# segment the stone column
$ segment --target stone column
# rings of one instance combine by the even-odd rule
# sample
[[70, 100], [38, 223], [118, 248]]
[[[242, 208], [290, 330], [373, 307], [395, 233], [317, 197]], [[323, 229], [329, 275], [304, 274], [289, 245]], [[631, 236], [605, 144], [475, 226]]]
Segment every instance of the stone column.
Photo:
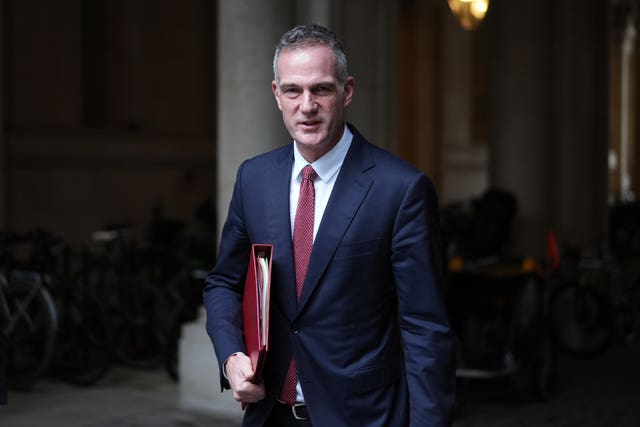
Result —
[[[4, 74], [5, 65], [4, 38], [4, 31], [0, 31], [0, 228], [6, 228], [6, 205], [7, 183], [7, 173], [8, 175], [6, 160], [6, 135], [4, 119], [5, 115], [4, 110], [5, 99], [4, 84], [5, 75]], [[0, 1], [0, 22], [5, 22], [4, 11], [4, 2]]]
[[288, 142], [289, 138], [284, 127], [271, 90], [271, 83], [273, 79], [272, 66], [274, 47], [280, 37], [292, 24], [295, 7], [290, 0], [251, 1], [247, 0], [223, 0], [218, 2], [217, 81], [217, 191], [219, 228], [225, 220], [238, 166], [244, 159], [257, 155]]
[[[448, 6], [442, 2], [442, 51], [440, 63], [441, 67], [436, 83], [442, 92], [438, 106], [441, 119], [442, 137], [441, 193], [439, 198], [442, 206], [449, 202], [465, 201], [480, 195], [488, 187], [488, 146], [487, 135], [479, 129], [486, 129], [487, 124], [482, 120], [487, 116], [486, 95], [478, 98], [478, 93], [486, 94], [487, 83], [486, 37], [486, 22], [476, 31], [465, 31], [457, 21]], [[481, 88], [475, 86], [479, 84]]]
[[516, 195], [518, 203], [518, 213], [512, 229], [513, 252], [521, 254], [539, 254], [544, 252], [544, 239], [550, 216], [552, 185], [550, 165], [552, 136], [551, 132], [552, 84], [550, 47], [551, 25], [550, 2], [546, 0], [531, 2], [515, 2], [507, 0], [491, 2], [491, 9], [487, 16], [489, 36], [489, 181], [491, 187], [509, 190]]
[[323, 25], [331, 28], [331, 7], [330, 0], [295, 0], [296, 10], [295, 19], [296, 17], [296, 24], [306, 24], [313, 23]]
[[[246, 0], [222, 0], [217, 3], [217, 99], [216, 103], [217, 145], [217, 213], [219, 230], [225, 220], [238, 166], [243, 160], [267, 151], [289, 141], [271, 90], [273, 53], [276, 42], [294, 21], [295, 8], [291, 0], [250, 1]], [[241, 418], [242, 412], [238, 403], [234, 401], [230, 392], [221, 393], [218, 365], [212, 345], [205, 331], [205, 315], [202, 311], [198, 320], [184, 326], [180, 347], [180, 402], [182, 406], [210, 412], [234, 419]]]
[[440, 159], [441, 155], [441, 133], [443, 116], [441, 105], [443, 91], [440, 79], [442, 67], [441, 54], [441, 7], [431, 2], [417, 1], [402, 1], [398, 7], [398, 20], [401, 24], [397, 27], [396, 44], [396, 54], [397, 94], [394, 100], [397, 105], [396, 112], [388, 117], [397, 117], [397, 141], [395, 145], [396, 153], [403, 158], [411, 162], [430, 176], [440, 193], [442, 187]]
[[576, 245], [590, 244], [601, 238], [606, 230], [607, 148], [607, 66], [607, 2], [596, 0], [581, 2], [579, 6], [568, 0], [529, 2], [525, 3], [497, 0], [491, 3], [490, 23], [490, 185], [514, 191], [519, 201], [519, 212], [514, 226], [515, 252], [522, 254], [544, 254], [546, 231], [551, 227], [555, 229], [561, 242]]
[[592, 244], [604, 236], [606, 231], [607, 211], [608, 89], [608, 2], [597, 0], [584, 1], [578, 6], [571, 0], [553, 1], [554, 30], [553, 57], [554, 84], [553, 121], [553, 179], [549, 184], [554, 196], [552, 203], [555, 223], [561, 240], [576, 245]]
[[330, 27], [343, 39], [349, 61], [349, 71], [355, 78], [355, 92], [353, 101], [347, 112], [347, 120], [353, 123], [372, 143], [386, 148], [392, 151], [396, 151], [396, 92], [395, 23], [398, 15], [396, 2], [385, 0], [332, 0]]

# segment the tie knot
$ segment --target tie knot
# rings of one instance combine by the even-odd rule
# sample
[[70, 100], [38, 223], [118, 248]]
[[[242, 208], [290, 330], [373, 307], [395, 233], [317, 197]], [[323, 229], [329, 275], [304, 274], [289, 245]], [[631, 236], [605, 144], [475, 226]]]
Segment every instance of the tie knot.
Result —
[[305, 180], [314, 181], [316, 177], [317, 176], [315, 171], [312, 167], [311, 165], [308, 165], [303, 168], [302, 173], [302, 180]]

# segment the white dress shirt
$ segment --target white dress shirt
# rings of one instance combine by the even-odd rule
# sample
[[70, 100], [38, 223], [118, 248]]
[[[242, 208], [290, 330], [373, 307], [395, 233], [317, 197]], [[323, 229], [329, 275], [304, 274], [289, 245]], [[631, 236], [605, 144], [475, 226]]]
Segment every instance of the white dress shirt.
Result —
[[[348, 151], [350, 147], [353, 135], [346, 125], [342, 137], [336, 145], [328, 152], [320, 158], [311, 164], [318, 177], [314, 180], [315, 197], [314, 228], [313, 235], [315, 239], [322, 217], [341, 167]], [[292, 170], [290, 193], [290, 210], [291, 232], [293, 237], [293, 229], [302, 177], [301, 172], [304, 167], [309, 164], [302, 156], [297, 147], [296, 143], [294, 143], [294, 162]]]

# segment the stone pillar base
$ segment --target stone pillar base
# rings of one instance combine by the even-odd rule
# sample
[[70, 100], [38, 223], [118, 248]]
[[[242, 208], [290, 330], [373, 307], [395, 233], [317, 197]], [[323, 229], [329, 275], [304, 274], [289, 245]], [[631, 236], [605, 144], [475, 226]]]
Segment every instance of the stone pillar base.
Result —
[[230, 391], [220, 392], [220, 380], [217, 360], [210, 340], [205, 330], [206, 315], [204, 309], [202, 309], [197, 320], [183, 326], [179, 349], [179, 402], [181, 407], [231, 419], [241, 421], [243, 414], [240, 404], [234, 400]]

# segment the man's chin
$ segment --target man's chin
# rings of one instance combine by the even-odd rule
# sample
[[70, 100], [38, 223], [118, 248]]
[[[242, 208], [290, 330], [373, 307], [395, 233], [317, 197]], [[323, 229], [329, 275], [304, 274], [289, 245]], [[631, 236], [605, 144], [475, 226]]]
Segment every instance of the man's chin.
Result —
[[310, 148], [318, 145], [321, 144], [322, 139], [319, 134], [318, 136], [317, 134], [302, 133], [297, 135], [296, 141], [302, 145]]

